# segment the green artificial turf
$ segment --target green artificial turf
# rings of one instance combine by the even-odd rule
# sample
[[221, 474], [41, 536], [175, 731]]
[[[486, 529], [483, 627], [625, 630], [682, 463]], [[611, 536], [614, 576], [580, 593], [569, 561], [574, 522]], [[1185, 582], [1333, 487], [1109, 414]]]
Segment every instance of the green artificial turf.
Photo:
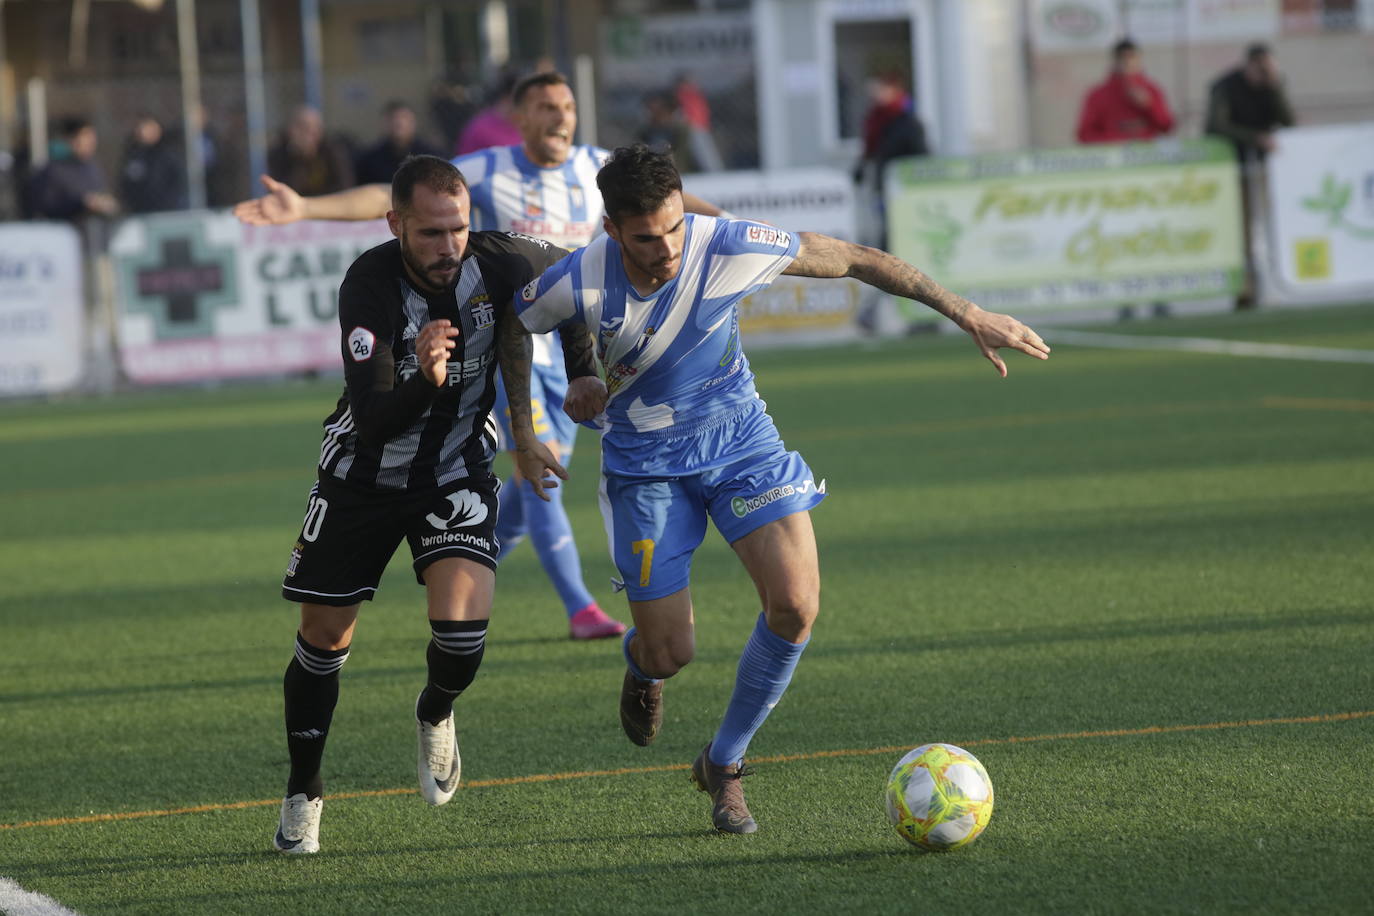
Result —
[[[652, 749], [630, 746], [615, 712], [623, 665], [616, 642], [570, 643], [560, 606], [527, 545], [503, 564], [483, 671], [457, 707], [466, 786], [447, 807], [427, 808], [414, 790], [413, 699], [423, 680], [424, 602], [402, 555], [360, 620], [329, 745], [321, 855], [288, 859], [269, 849], [286, 770], [279, 692], [297, 617], [276, 591], [301, 519], [336, 381], [239, 386], [0, 407], [0, 875], [83, 913], [1201, 912], [1365, 912], [1374, 896], [1374, 673], [1374, 365], [1059, 345], [1047, 364], [1012, 355], [1003, 381], [966, 341], [939, 336], [865, 346], [752, 353], [759, 387], [785, 438], [828, 483], [828, 498], [813, 514], [823, 567], [822, 616], [790, 690], [750, 749], [758, 770], [744, 785], [762, 830], [750, 837], [717, 836], [684, 768], [713, 734], [758, 607], [753, 588], [732, 553], [712, 531], [692, 566], [698, 657], [666, 687], [667, 725]], [[905, 748], [932, 741], [964, 745], [985, 763], [998, 793], [990, 828], [973, 846], [948, 854], [919, 854], [889, 828], [880, 801], [887, 772]], [[1374, 350], [1374, 307], [1152, 321], [1124, 331]], [[583, 435], [566, 499], [592, 592], [619, 617], [596, 499], [596, 443]]]

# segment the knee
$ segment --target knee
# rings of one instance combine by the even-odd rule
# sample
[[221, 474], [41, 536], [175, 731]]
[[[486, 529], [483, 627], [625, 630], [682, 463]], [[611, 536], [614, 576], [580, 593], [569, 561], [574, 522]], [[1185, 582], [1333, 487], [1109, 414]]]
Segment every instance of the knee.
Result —
[[659, 678], [667, 678], [674, 675], [693, 660], [694, 654], [694, 641], [690, 638], [677, 638], [658, 641], [652, 643], [640, 637], [637, 641], [636, 661], [643, 673]]
[[783, 638], [797, 642], [807, 637], [819, 613], [819, 596], [816, 592], [800, 591], [778, 595], [770, 595], [765, 608], [765, 619], [770, 630]]
[[318, 649], [331, 651], [346, 648], [350, 644], [357, 609], [325, 609], [323, 612], [305, 605], [299, 627], [299, 633], [306, 643]]

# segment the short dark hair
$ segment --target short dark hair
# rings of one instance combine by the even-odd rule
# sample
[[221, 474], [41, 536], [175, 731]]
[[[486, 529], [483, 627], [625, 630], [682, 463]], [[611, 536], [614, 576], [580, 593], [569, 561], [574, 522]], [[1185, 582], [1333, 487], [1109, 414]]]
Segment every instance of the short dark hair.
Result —
[[1119, 59], [1124, 53], [1138, 51], [1139, 49], [1138, 45], [1130, 38], [1123, 38], [1113, 46], [1111, 54], [1113, 60]]
[[512, 104], [518, 107], [527, 93], [534, 88], [559, 85], [570, 86], [569, 82], [563, 74], [556, 71], [546, 71], [533, 74], [522, 79], [516, 84], [512, 92]]
[[94, 127], [93, 122], [88, 117], [77, 115], [62, 117], [58, 123], [58, 134], [64, 138], [72, 138], [85, 129]]
[[412, 106], [405, 101], [400, 99], [392, 99], [387, 102], [381, 110], [381, 114], [388, 117], [400, 111], [409, 111], [414, 113]]
[[393, 176], [392, 185], [392, 209], [400, 213], [408, 212], [413, 199], [414, 188], [418, 185], [424, 185], [436, 193], [453, 195], [468, 188], [466, 180], [458, 168], [446, 159], [431, 155], [412, 155], [404, 159]]
[[656, 152], [641, 142], [632, 146], [617, 148], [597, 176], [597, 184], [602, 196], [606, 214], [616, 223], [621, 216], [650, 214], [659, 210], [673, 193], [682, 191], [681, 177], [670, 154]]
[[1250, 63], [1272, 54], [1272, 49], [1268, 44], [1261, 42], [1251, 43], [1246, 49], [1245, 56], [1246, 63]]

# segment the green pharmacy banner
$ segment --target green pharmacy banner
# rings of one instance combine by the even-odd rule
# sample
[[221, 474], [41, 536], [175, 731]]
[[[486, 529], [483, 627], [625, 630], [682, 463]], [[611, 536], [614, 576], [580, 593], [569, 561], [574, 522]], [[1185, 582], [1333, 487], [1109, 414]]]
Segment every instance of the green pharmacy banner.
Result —
[[885, 194], [891, 252], [921, 268], [946, 286], [984, 306], [999, 310], [1104, 307], [1135, 303], [1201, 299], [1232, 295], [1240, 288], [1243, 264], [1239, 173], [1231, 147], [1212, 139], [1095, 146], [962, 157], [904, 159], [889, 166]]

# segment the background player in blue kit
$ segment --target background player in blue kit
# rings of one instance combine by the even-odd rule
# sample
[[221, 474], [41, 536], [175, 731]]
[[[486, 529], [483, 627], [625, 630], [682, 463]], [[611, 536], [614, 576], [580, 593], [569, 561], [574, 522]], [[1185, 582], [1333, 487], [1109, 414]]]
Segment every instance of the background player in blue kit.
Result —
[[[573, 381], [566, 405], [574, 420], [597, 418], [603, 429], [603, 506], [614, 559], [625, 582], [634, 623], [623, 642], [627, 666], [620, 706], [622, 724], [631, 741], [645, 746], [654, 740], [662, 722], [662, 683], [693, 659], [693, 613], [688, 584], [691, 557], [703, 538], [708, 516], [742, 560], [759, 593], [764, 608], [740, 659], [736, 683], [720, 728], [692, 765], [693, 781], [713, 798], [712, 822], [720, 832], [749, 833], [757, 829], [739, 784], [748, 743], [783, 694], [819, 611], [819, 569], [809, 510], [824, 498], [824, 486], [798, 453], [787, 451], [756, 391], [739, 339], [738, 302], [783, 274], [817, 277], [853, 277], [888, 293], [921, 301], [958, 324], [1005, 377], [999, 348], [1012, 348], [1044, 360], [1050, 350], [1035, 332], [1010, 316], [986, 312], [890, 254], [813, 233], [796, 234], [758, 223], [685, 214], [679, 176], [670, 157], [640, 146], [618, 149], [596, 178], [606, 206], [605, 235], [549, 268], [518, 295], [514, 304], [526, 328], [539, 334], [569, 323], [592, 334], [606, 381], [587, 376]], [[533, 439], [532, 429], [514, 429], [518, 444]]]
[[[471, 196], [473, 229], [519, 232], [570, 249], [585, 247], [601, 229], [604, 210], [594, 177], [611, 153], [601, 148], [573, 143], [577, 114], [572, 90], [561, 74], [546, 71], [520, 80], [513, 92], [516, 121], [523, 139], [520, 145], [485, 149], [452, 159], [467, 179]], [[579, 556], [559, 489], [543, 498], [528, 486], [510, 486], [501, 494], [496, 533], [503, 559], [527, 534], [544, 569], [564, 605], [572, 638], [591, 639], [621, 635], [626, 627], [602, 612], [584, 583]], [[386, 215], [391, 192], [386, 185], [368, 185], [321, 197], [301, 197], [290, 188], [264, 176], [269, 195], [236, 206], [234, 213], [247, 222], [278, 224], [303, 219], [372, 219]], [[561, 409], [568, 386], [560, 347], [544, 336], [536, 336], [531, 377], [532, 412], [538, 437], [566, 464], [573, 449], [576, 427]], [[503, 427], [505, 448], [510, 448], [509, 405], [500, 386], [494, 414]], [[719, 209], [688, 194], [686, 204], [691, 211], [715, 216]]]

